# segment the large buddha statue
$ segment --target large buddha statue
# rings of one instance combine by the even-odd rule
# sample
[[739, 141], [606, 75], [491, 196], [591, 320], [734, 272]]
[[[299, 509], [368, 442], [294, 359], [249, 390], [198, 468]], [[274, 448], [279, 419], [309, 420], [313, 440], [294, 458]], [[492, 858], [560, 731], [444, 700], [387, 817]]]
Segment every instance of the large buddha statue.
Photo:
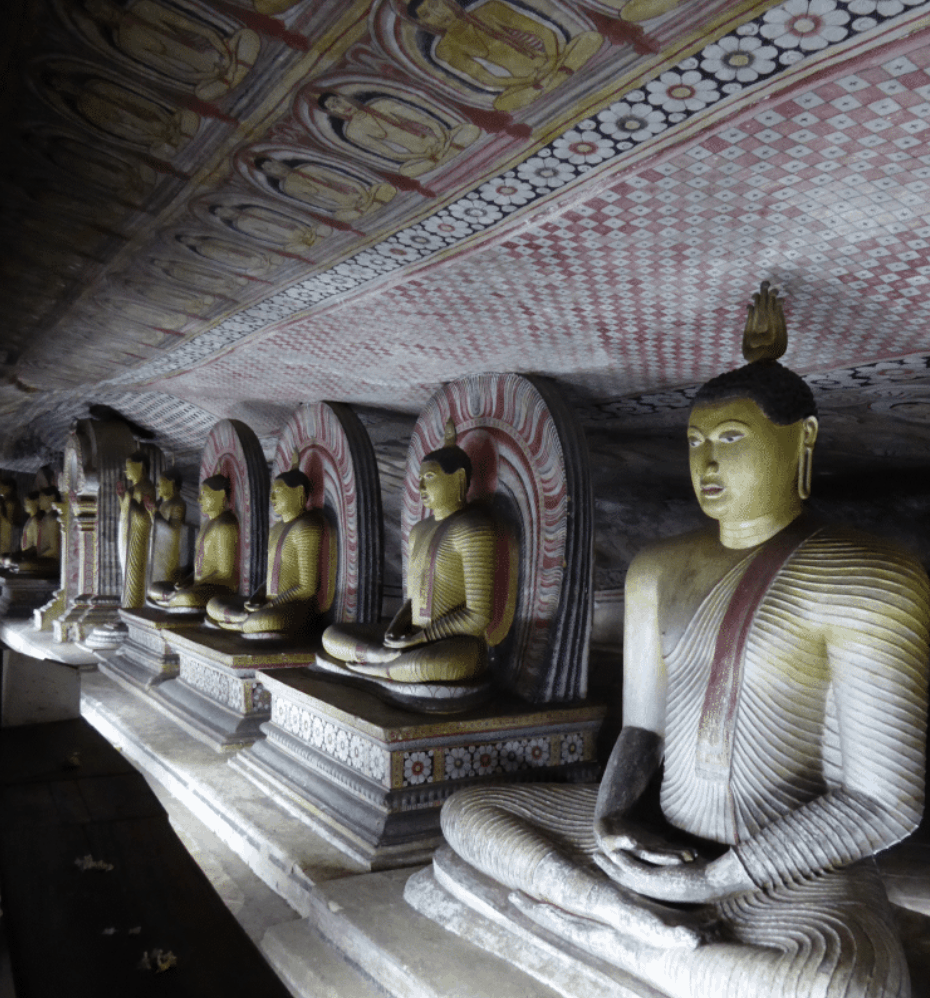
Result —
[[419, 489], [423, 505], [433, 513], [411, 529], [407, 570], [407, 599], [386, 630], [376, 625], [333, 624], [324, 631], [323, 643], [327, 658], [332, 664], [341, 662], [352, 673], [407, 683], [472, 680], [485, 672], [488, 663], [486, 632], [492, 616], [496, 535], [494, 522], [484, 510], [465, 501], [473, 470], [467, 453], [455, 444], [455, 430], [447, 426], [446, 445], [425, 455], [419, 469]]
[[180, 497], [181, 477], [175, 470], [160, 474], [157, 486], [158, 499], [154, 501], [150, 499], [144, 502], [152, 524], [149, 559], [149, 576], [152, 581], [175, 583], [182, 570], [182, 535], [184, 531], [187, 503]]
[[[467, 789], [446, 803], [441, 819], [448, 842], [462, 858], [514, 891], [510, 901], [543, 926], [676, 998], [712, 995], [716, 998], [909, 995], [908, 972], [888, 901], [871, 856], [913, 832], [922, 816], [928, 657], [928, 580], [918, 561], [886, 540], [815, 520], [804, 512], [818, 427], [813, 397], [805, 382], [776, 362], [785, 346], [783, 314], [777, 297], [764, 285], [750, 313], [743, 349], [750, 364], [706, 383], [696, 396], [688, 427], [692, 483], [709, 526], [648, 548], [631, 563], [626, 584], [622, 730], [600, 786]], [[653, 776], [661, 772], [661, 826], [638, 824], [637, 809]]]
[[194, 571], [192, 575], [173, 583], [166, 581], [153, 582], [148, 591], [148, 599], [156, 605], [173, 612], [189, 612], [204, 609], [214, 596], [226, 593], [235, 593], [238, 583], [239, 522], [235, 513], [228, 508], [232, 485], [225, 475], [213, 475], [202, 482], [199, 495], [199, 503], [204, 519], [196, 538]]
[[276, 476], [270, 494], [271, 508], [280, 521], [271, 528], [268, 545], [267, 579], [264, 587], [246, 598], [227, 594], [213, 596], [207, 607], [207, 615], [212, 622], [227, 630], [241, 632], [248, 638], [271, 638], [298, 632], [306, 627], [319, 612], [317, 593], [319, 587], [321, 543], [324, 529], [323, 515], [319, 511], [305, 509], [312, 490], [310, 481], [300, 469], [293, 469]]
[[152, 523], [147, 505], [155, 500], [156, 489], [149, 477], [149, 464], [147, 456], [138, 450], [125, 460], [125, 480], [117, 480], [116, 488], [120, 511], [119, 518], [118, 552], [123, 578], [121, 605], [125, 608], [143, 607], [145, 600], [148, 557]]

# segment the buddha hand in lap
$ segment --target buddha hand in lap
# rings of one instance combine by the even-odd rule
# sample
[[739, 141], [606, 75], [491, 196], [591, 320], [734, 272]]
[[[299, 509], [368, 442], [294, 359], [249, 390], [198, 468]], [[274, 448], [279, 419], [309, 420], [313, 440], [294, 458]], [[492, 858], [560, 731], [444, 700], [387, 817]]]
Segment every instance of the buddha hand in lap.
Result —
[[329, 660], [343, 663], [353, 673], [401, 682], [468, 681], [481, 675], [487, 668], [486, 631], [491, 619], [496, 535], [494, 525], [488, 514], [464, 501], [473, 471], [467, 454], [452, 443], [425, 456], [419, 470], [419, 486], [422, 503], [433, 514], [413, 527], [410, 534], [407, 573], [407, 599], [386, 630], [371, 625], [332, 624], [323, 634], [323, 644]]
[[215, 475], [203, 481], [199, 495], [199, 503], [205, 521], [200, 528], [196, 540], [194, 574], [176, 582], [160, 581], [151, 584], [147, 598], [158, 607], [180, 612], [204, 609], [212, 597], [224, 593], [235, 592], [238, 585], [239, 524], [235, 513], [228, 508], [231, 486], [228, 478], [222, 475]]
[[271, 528], [269, 539], [267, 579], [265, 587], [247, 598], [225, 595], [212, 597], [207, 608], [209, 618], [224, 629], [241, 632], [249, 637], [266, 637], [296, 632], [305, 627], [318, 614], [317, 595], [320, 578], [320, 557], [324, 523], [321, 512], [305, 510], [312, 484], [305, 474], [295, 469], [277, 476], [272, 486], [270, 500], [273, 511], [281, 520]]
[[[882, 539], [811, 521], [803, 512], [817, 427], [811, 390], [762, 350], [761, 360], [708, 383], [697, 395], [688, 430], [692, 479], [701, 507], [718, 524], [659, 544], [635, 558], [626, 582], [623, 703], [624, 726], [599, 788], [510, 788], [455, 794], [442, 813], [443, 830], [452, 847], [470, 863], [520, 893], [512, 899], [531, 917], [587, 950], [620, 965], [671, 996], [904, 996], [909, 994], [907, 968], [888, 902], [870, 857], [915, 830], [922, 812], [930, 590], [925, 572], [914, 558]], [[637, 826], [633, 809], [662, 765], [661, 799], [665, 831]], [[748, 327], [784, 328], [780, 306], [764, 285]], [[688, 921], [681, 904], [709, 905], [726, 941], [714, 941], [707, 924]]]

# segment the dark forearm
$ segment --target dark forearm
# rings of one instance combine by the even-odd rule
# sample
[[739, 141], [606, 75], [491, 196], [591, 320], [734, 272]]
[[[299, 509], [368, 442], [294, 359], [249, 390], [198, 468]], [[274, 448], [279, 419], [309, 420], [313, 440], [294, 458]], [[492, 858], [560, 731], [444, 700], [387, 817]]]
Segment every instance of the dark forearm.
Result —
[[642, 795], [662, 761], [663, 738], [655, 732], [635, 727], [624, 727], [620, 734], [608, 761], [600, 787], [595, 812], [595, 820], [611, 815], [620, 815], [629, 811]]

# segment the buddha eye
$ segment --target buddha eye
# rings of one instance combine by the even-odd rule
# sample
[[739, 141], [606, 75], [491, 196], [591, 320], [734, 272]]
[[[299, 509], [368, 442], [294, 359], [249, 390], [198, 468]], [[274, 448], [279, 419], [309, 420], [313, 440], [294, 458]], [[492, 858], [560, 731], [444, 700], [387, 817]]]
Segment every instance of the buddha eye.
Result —
[[688, 436], [688, 446], [691, 448], [696, 448], [700, 446], [703, 441], [703, 438], [696, 436]]
[[742, 439], [744, 435], [740, 430], [730, 430], [721, 434], [719, 439], [724, 443], [734, 443]]

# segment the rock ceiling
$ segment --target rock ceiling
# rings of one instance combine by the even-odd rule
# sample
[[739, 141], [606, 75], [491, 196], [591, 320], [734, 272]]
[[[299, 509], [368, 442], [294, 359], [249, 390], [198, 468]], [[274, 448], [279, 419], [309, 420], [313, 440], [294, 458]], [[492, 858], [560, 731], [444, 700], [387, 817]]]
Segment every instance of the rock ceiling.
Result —
[[558, 377], [592, 420], [652, 416], [684, 407], [689, 386], [737, 362], [741, 304], [762, 278], [784, 289], [793, 340], [787, 360], [824, 394], [922, 424], [930, 411], [926, 326], [930, 277], [930, 153], [930, 3], [913, 0], [573, 0], [24, 0], [6, 80], [2, 278], [5, 312], [0, 399], [7, 459], [61, 447], [69, 420], [97, 401], [116, 407], [174, 449], [196, 448], [215, 418], [236, 415], [270, 436], [298, 401], [327, 398], [415, 413], [442, 380], [486, 370], [538, 371]]

